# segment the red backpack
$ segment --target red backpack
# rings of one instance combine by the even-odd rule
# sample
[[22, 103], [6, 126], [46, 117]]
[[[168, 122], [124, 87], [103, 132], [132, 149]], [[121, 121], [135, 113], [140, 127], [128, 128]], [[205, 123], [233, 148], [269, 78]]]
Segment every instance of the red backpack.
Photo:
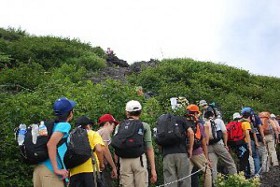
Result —
[[232, 121], [226, 125], [228, 136], [228, 145], [233, 146], [244, 144], [245, 142], [244, 140], [245, 136], [242, 129], [242, 122], [234, 121]]

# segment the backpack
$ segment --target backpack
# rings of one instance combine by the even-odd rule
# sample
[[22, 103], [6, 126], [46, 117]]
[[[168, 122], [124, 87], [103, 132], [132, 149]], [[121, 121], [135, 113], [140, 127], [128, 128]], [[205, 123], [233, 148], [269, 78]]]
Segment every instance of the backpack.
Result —
[[228, 145], [233, 146], [240, 145], [245, 143], [244, 138], [245, 138], [242, 127], [242, 122], [236, 121], [232, 121], [226, 125], [228, 136]]
[[194, 141], [193, 150], [197, 149], [197, 148], [201, 147], [202, 143], [202, 137], [203, 139], [201, 132], [200, 125], [194, 121], [192, 120], [190, 120], [188, 119], [189, 122], [192, 123], [191, 127], [194, 133]]
[[223, 135], [223, 134], [221, 130], [217, 130], [217, 126], [216, 122], [212, 119], [210, 120], [211, 126], [213, 139], [210, 139], [209, 142], [210, 145], [214, 144], [218, 142], [222, 139]]
[[180, 124], [177, 123], [177, 117], [171, 114], [163, 114], [158, 118], [156, 123], [157, 131], [156, 135], [155, 140], [158, 145], [164, 146], [168, 146], [176, 144], [180, 144], [182, 140], [186, 137], [185, 133], [182, 128]]
[[270, 119], [270, 113], [268, 112], [261, 112], [260, 114], [259, 112], [259, 116], [260, 118], [262, 123], [262, 127], [263, 129], [264, 135], [273, 134], [273, 129]]
[[120, 157], [123, 158], [136, 158], [141, 156], [145, 151], [144, 140], [144, 136], [145, 130], [143, 124], [140, 120], [136, 120], [128, 119], [120, 123], [119, 126], [117, 133], [112, 137], [112, 141], [111, 144], [112, 146], [115, 150], [115, 154]]
[[71, 131], [69, 135], [69, 140], [67, 143], [67, 150], [64, 157], [64, 162], [66, 169], [70, 169], [82, 164], [88, 160], [92, 155], [92, 150], [89, 141], [88, 134], [87, 130], [78, 126]]
[[[38, 135], [37, 140], [35, 144], [32, 142], [32, 127], [30, 126], [27, 127], [25, 135], [23, 144], [19, 146], [20, 154], [23, 160], [26, 164], [35, 165], [40, 163], [48, 159], [49, 158], [47, 144], [53, 132], [54, 125], [55, 121], [53, 120], [49, 120], [51, 121], [44, 121], [44, 123], [47, 129], [48, 134], [46, 136], [42, 136]], [[58, 147], [63, 144], [66, 140], [64, 137], [63, 139], [61, 139], [58, 145]], [[16, 140], [17, 140], [19, 129], [16, 129], [15, 136], [16, 134]]]

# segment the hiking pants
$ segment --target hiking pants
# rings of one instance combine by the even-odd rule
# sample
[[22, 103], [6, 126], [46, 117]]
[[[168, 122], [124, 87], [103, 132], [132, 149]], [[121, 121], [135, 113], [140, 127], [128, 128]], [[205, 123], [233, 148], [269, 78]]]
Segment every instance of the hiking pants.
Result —
[[41, 164], [36, 166], [35, 166], [33, 174], [33, 186], [36, 187], [64, 187], [64, 182], [53, 172], [48, 169], [45, 165]]
[[147, 163], [147, 159], [145, 154], [143, 154], [141, 155], [142, 159], [140, 157], [136, 158], [119, 158], [120, 160], [120, 186], [123, 187], [148, 187], [148, 178]]
[[[175, 153], [171, 154], [167, 154], [163, 159], [163, 170], [164, 184], [175, 181], [179, 179], [183, 178], [190, 175], [191, 174], [190, 165], [190, 161], [187, 155], [187, 153]], [[170, 187], [191, 187], [191, 177], [189, 177], [181, 181], [175, 182], [166, 186]]]
[[224, 147], [224, 145], [221, 141], [219, 142], [208, 146], [208, 151], [209, 159], [212, 165], [212, 170], [213, 180], [214, 184], [216, 179], [217, 179], [217, 168], [218, 158], [220, 158], [225, 164], [225, 166], [228, 170], [229, 174], [236, 174], [237, 172], [236, 166], [233, 159], [230, 154], [228, 150]]
[[259, 145], [258, 150], [261, 160], [261, 172], [268, 172], [269, 170], [270, 164], [269, 162], [267, 149], [266, 145], [265, 145], [261, 142], [259, 142], [260, 147]]
[[208, 162], [204, 154], [203, 153], [198, 155], [193, 155], [191, 158], [191, 170], [193, 166], [195, 166], [199, 168], [197, 169], [202, 169], [202, 171], [204, 175], [204, 185], [202, 186], [207, 187], [212, 187], [212, 179], [210, 167], [208, 166]]
[[249, 168], [249, 154], [248, 145], [246, 144], [241, 144], [243, 145], [238, 145], [231, 148], [234, 150], [234, 151], [239, 161], [239, 166], [238, 170], [239, 172], [242, 171], [246, 174], [249, 172], [245, 170], [248, 168]]
[[265, 135], [265, 137], [267, 145], [268, 152], [269, 158], [272, 164], [272, 166], [277, 166], [279, 165], [276, 152], [275, 147], [275, 142], [274, 135], [270, 134], [269, 135]]

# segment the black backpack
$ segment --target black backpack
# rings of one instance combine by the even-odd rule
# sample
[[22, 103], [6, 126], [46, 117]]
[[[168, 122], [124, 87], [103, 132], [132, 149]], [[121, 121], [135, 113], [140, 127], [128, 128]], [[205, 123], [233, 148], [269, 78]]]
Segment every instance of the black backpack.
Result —
[[88, 133], [87, 130], [81, 127], [76, 127], [70, 132], [69, 136], [69, 140], [67, 143], [67, 150], [64, 157], [64, 162], [66, 169], [70, 169], [82, 164], [88, 160], [90, 158], [91, 158], [93, 151], [91, 148], [88, 137]]
[[[26, 130], [25, 136], [23, 144], [19, 146], [20, 154], [24, 162], [28, 164], [33, 165], [38, 164], [48, 159], [49, 158], [48, 153], [47, 143], [52, 135], [55, 121], [53, 120], [49, 120], [51, 121], [44, 121], [44, 123], [47, 128], [48, 135], [46, 136], [39, 136], [38, 135], [36, 144], [33, 144], [32, 139], [32, 128], [30, 125]], [[66, 140], [64, 138], [59, 142], [58, 147], [63, 144]], [[17, 136], [19, 132], [19, 129], [16, 129], [16, 139], [17, 141]]]
[[209, 142], [210, 145], [214, 144], [218, 142], [223, 138], [223, 134], [221, 130], [217, 130], [217, 126], [216, 122], [212, 119], [210, 120], [211, 126], [212, 131], [213, 139], [210, 139]]
[[186, 139], [186, 135], [181, 125], [177, 123], [177, 117], [171, 114], [163, 114], [158, 118], [156, 123], [157, 131], [155, 138], [156, 143], [159, 145], [164, 146], [168, 146], [176, 144], [179, 144], [185, 137]]
[[112, 137], [112, 141], [111, 145], [115, 150], [115, 154], [120, 157], [123, 158], [135, 158], [139, 157], [145, 152], [144, 137], [145, 130], [143, 124], [140, 120], [135, 120], [127, 119], [120, 123], [119, 126], [117, 133]]

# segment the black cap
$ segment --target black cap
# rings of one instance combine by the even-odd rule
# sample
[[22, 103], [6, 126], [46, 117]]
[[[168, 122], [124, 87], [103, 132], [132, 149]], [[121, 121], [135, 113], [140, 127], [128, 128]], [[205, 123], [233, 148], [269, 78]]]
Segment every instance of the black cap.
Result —
[[75, 127], [80, 126], [93, 125], [93, 121], [89, 119], [89, 118], [85, 116], [82, 116], [80, 117], [76, 120], [75, 126], [77, 126]]

